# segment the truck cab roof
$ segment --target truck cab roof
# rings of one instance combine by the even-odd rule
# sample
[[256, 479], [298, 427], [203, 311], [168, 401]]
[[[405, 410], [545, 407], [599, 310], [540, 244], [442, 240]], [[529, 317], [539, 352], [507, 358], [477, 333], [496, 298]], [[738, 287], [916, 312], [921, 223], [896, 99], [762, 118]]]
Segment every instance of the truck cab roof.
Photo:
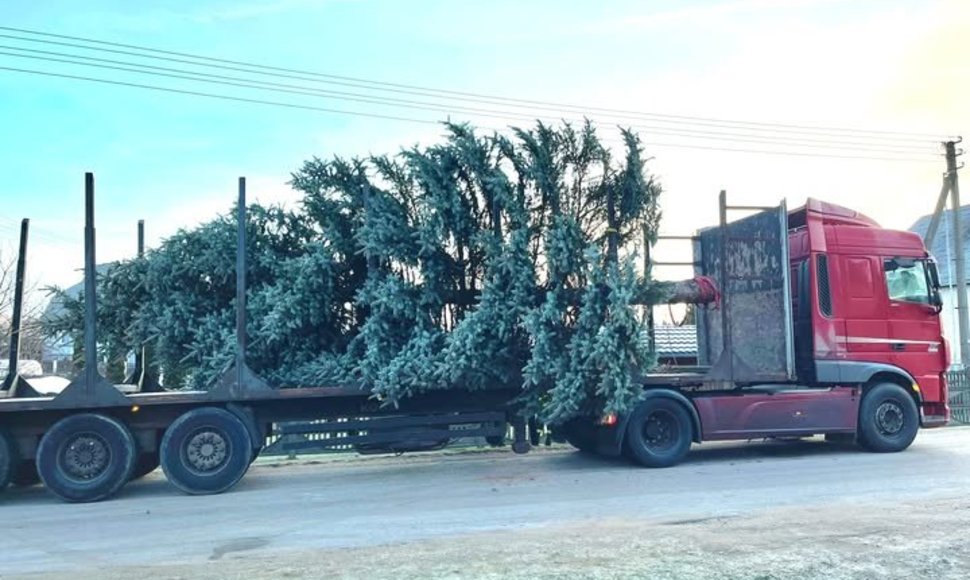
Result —
[[[817, 199], [809, 198], [805, 205], [789, 212], [789, 227], [794, 235], [791, 241], [792, 258], [797, 259], [811, 252], [852, 252], [861, 251], [870, 253], [877, 248], [886, 256], [924, 257], [928, 255], [920, 236], [912, 232], [882, 228], [876, 221], [857, 211]], [[797, 235], [799, 229], [805, 230], [801, 236]]]

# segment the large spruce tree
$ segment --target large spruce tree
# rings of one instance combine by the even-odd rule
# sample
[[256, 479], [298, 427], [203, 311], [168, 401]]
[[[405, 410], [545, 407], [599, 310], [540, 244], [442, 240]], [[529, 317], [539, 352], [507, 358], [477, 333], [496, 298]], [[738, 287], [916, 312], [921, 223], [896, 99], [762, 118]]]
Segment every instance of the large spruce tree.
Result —
[[[298, 211], [250, 206], [248, 226], [248, 362], [259, 373], [279, 388], [341, 383], [366, 389], [390, 405], [412, 394], [435, 389], [522, 388], [526, 411], [559, 423], [581, 413], [626, 410], [640, 395], [634, 377], [654, 364], [642, 338], [640, 305], [656, 300], [660, 290], [636, 266], [636, 247], [654, 241], [659, 221], [659, 184], [648, 174], [638, 136], [624, 130], [621, 151], [608, 150], [589, 124], [514, 130], [512, 137], [478, 134], [468, 125], [446, 124], [447, 136], [441, 144], [368, 159], [311, 159], [293, 174], [291, 185], [304, 195]], [[191, 230], [181, 231], [141, 258], [113, 265], [99, 280], [100, 343], [107, 358], [118, 358], [137, 345], [148, 345], [168, 387], [206, 389], [232, 360], [235, 228], [231, 213]], [[66, 315], [48, 326], [51, 333], [81, 333], [81, 302], [63, 297]]]

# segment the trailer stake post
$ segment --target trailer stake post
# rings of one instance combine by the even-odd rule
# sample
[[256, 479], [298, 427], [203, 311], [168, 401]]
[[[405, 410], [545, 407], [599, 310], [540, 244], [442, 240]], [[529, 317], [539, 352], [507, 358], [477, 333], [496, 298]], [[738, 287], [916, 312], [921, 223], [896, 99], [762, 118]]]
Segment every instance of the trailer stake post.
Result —
[[[148, 356], [147, 347], [143, 344], [135, 347], [135, 364], [129, 375], [125, 378], [125, 384], [132, 384], [138, 386], [138, 392], [163, 392], [165, 389], [161, 386], [156, 373], [152, 371], [148, 364]], [[137, 221], [137, 257], [140, 259], [144, 257], [145, 243], [145, 220], [142, 219]]]
[[128, 398], [97, 371], [97, 334], [96, 265], [94, 211], [94, 174], [88, 171], [85, 175], [85, 224], [84, 235], [85, 253], [84, 276], [84, 367], [82, 373], [74, 378], [71, 382], [54, 400], [54, 404], [73, 407], [128, 406]]
[[241, 366], [245, 364], [246, 338], [246, 291], [247, 287], [246, 276], [246, 220], [246, 185], [244, 177], [240, 177], [238, 185], [237, 230], [236, 277], [236, 344], [235, 361], [237, 368], [237, 379], [241, 384], [243, 375]]
[[234, 362], [220, 377], [213, 388], [209, 391], [211, 396], [218, 398], [244, 399], [254, 397], [265, 398], [279, 393], [248, 367], [245, 360], [247, 315], [246, 310], [246, 269], [247, 265], [246, 234], [247, 217], [246, 196], [246, 177], [240, 177], [238, 181], [237, 234], [236, 271], [236, 338]]
[[722, 326], [722, 357], [727, 357], [728, 363], [728, 376], [733, 379], [733, 339], [730, 326], [731, 322], [728, 313], [728, 301], [730, 297], [729, 284], [730, 283], [727, 263], [729, 236], [728, 238], [726, 191], [721, 189], [719, 196], [719, 225], [721, 233], [720, 264], [719, 272], [723, 289], [721, 314]]
[[19, 375], [19, 360], [22, 335], [22, 322], [27, 244], [28, 240], [29, 219], [24, 218], [21, 223], [18, 257], [15, 278], [14, 298], [11, 325], [11, 332], [9, 350], [9, 360], [8, 373], [0, 387], [0, 393], [22, 398], [41, 396], [34, 387], [25, 379]]

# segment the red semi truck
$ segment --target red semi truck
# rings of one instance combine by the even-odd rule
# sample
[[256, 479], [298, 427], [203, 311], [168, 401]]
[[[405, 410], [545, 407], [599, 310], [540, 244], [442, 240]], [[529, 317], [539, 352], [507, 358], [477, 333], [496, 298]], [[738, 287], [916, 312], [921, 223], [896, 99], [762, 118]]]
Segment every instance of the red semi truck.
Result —
[[[943, 426], [949, 419], [946, 382], [947, 350], [941, 331], [939, 285], [935, 265], [916, 234], [886, 230], [854, 211], [813, 200], [789, 214], [784, 205], [774, 208], [729, 207], [722, 192], [719, 224], [692, 237], [696, 275], [717, 285], [717, 301], [698, 308], [699, 366], [688, 368], [663, 368], [641, 376], [644, 398], [627, 416], [581, 417], [554, 430], [580, 449], [628, 457], [645, 466], [666, 467], [683, 460], [693, 442], [719, 440], [818, 435], [854, 440], [871, 451], [901, 451], [911, 444], [919, 427]], [[53, 494], [67, 501], [96, 501], [112, 496], [128, 482], [161, 465], [171, 484], [189, 494], [226, 492], [241, 479], [270, 436], [307, 438], [289, 448], [347, 445], [393, 451], [423, 450], [460, 437], [502, 438], [512, 425], [514, 452], [528, 451], [528, 422], [516, 406], [518, 385], [500, 385], [479, 391], [441, 391], [413, 396], [394, 409], [383, 408], [366, 389], [337, 386], [270, 389], [245, 363], [245, 308], [237, 312], [237, 363], [208, 391], [166, 391], [153, 388], [142, 359], [130, 385], [112, 385], [96, 372], [93, 176], [88, 175], [85, 237], [86, 369], [63, 392], [53, 395], [36, 392], [16, 372], [16, 339], [11, 346], [11, 373], [0, 391], [0, 487], [40, 479]], [[237, 304], [245, 305], [245, 194], [241, 179], [237, 271]], [[26, 241], [26, 223], [22, 232], [18, 280], [22, 280]], [[729, 222], [727, 214], [743, 209], [751, 215]]]
[[644, 466], [668, 466], [684, 458], [692, 442], [824, 434], [830, 439], [854, 441], [875, 452], [901, 451], [911, 444], [919, 427], [943, 426], [950, 420], [946, 376], [948, 353], [940, 321], [941, 302], [937, 267], [917, 234], [884, 229], [863, 214], [836, 205], [809, 199], [805, 206], [791, 212], [770, 209], [730, 224], [723, 216], [730, 208], [721, 196], [722, 226], [701, 232], [694, 240], [697, 272], [717, 278], [722, 294], [720, 308], [700, 311], [698, 335], [702, 370], [676, 369], [644, 376], [646, 402], [628, 416], [577, 420], [566, 426], [566, 437], [577, 447], [614, 455], [625, 451]]

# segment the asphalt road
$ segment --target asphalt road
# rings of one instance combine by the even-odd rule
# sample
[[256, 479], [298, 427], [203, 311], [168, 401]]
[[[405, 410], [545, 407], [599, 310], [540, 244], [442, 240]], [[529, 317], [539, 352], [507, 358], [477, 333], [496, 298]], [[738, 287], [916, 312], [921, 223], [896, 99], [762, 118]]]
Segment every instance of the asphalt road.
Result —
[[268, 555], [289, 551], [393, 544], [483, 532], [537, 528], [612, 517], [637, 518], [645, 521], [690, 523], [718, 517], [754, 514], [777, 508], [869, 505], [888, 510], [905, 501], [962, 497], [970, 484], [970, 427], [921, 432], [911, 449], [899, 454], [879, 455], [813, 440], [796, 442], [755, 442], [696, 445], [686, 463], [670, 469], [652, 470], [565, 450], [543, 450], [519, 457], [508, 451], [374, 458], [277, 465], [258, 462], [235, 490], [219, 496], [189, 497], [174, 491], [159, 472], [127, 486], [118, 497], [104, 503], [75, 505], [58, 502], [40, 488], [13, 490], [0, 495], [0, 528], [4, 534], [0, 577], [23, 573], [97, 569], [167, 563], [192, 564], [247, 554]]

